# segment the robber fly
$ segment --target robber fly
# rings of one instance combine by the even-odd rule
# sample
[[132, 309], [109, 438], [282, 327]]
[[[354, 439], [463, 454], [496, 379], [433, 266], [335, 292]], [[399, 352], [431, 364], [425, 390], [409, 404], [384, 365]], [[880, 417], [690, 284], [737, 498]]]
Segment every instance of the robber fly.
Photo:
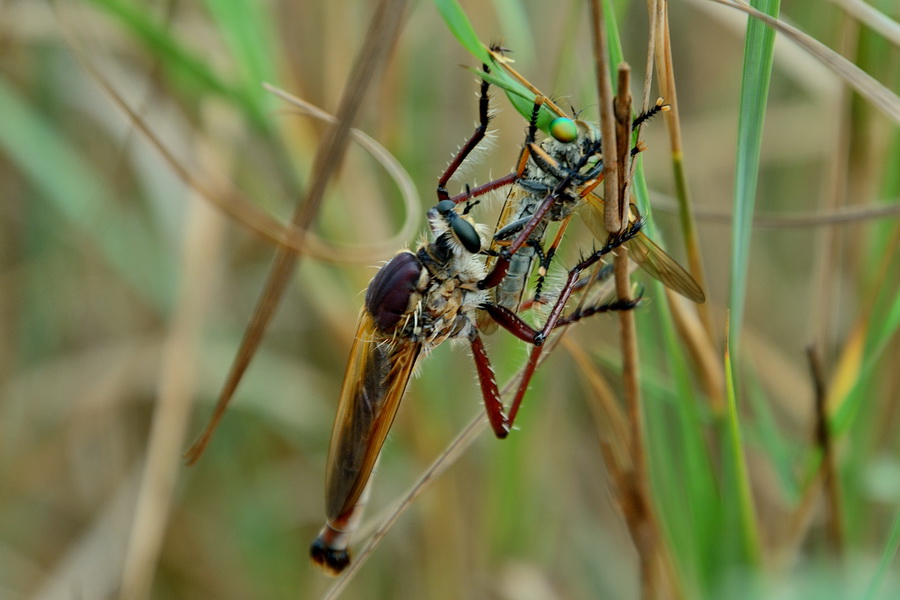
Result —
[[[539, 297], [543, 279], [573, 212], [579, 211], [596, 237], [600, 240], [607, 235], [602, 222], [603, 201], [592, 192], [603, 179], [602, 144], [598, 128], [592, 124], [568, 116], [509, 66], [500, 49], [490, 49], [496, 63], [535, 93], [535, 101], [526, 137], [508, 194], [500, 215], [491, 248], [492, 253], [499, 256], [503, 247], [507, 247], [508, 265], [489, 259], [488, 268], [490, 273], [482, 287], [493, 289], [493, 302], [514, 312], [520, 310], [536, 256], [539, 266], [535, 296]], [[629, 243], [630, 255], [646, 272], [672, 289], [699, 304], [705, 300], [704, 292], [688, 273], [642, 232]], [[536, 141], [538, 116], [545, 106], [558, 116], [550, 122], [547, 137], [538, 145]], [[661, 101], [633, 121], [633, 128], [668, 108]], [[550, 221], [561, 223], [552, 245], [545, 251], [542, 243]], [[641, 216], [632, 204], [629, 216], [630, 224], [640, 220]], [[481, 324], [484, 331], [497, 329], [489, 320], [482, 318]]]
[[427, 213], [434, 241], [422, 245], [415, 251], [402, 251], [381, 268], [369, 284], [343, 382], [329, 450], [326, 483], [327, 522], [311, 547], [312, 560], [332, 574], [339, 573], [349, 562], [348, 544], [365, 502], [366, 491], [372, 470], [418, 359], [449, 338], [468, 338], [474, 347], [481, 345], [475, 326], [474, 311], [487, 301], [487, 292], [478, 289], [478, 283], [484, 276], [484, 263], [477, 255], [484, 243], [482, 235], [467, 215], [469, 205], [461, 216], [451, 200], [442, 200]]
[[[328, 574], [337, 575], [350, 563], [349, 542], [365, 504], [371, 474], [417, 361], [445, 340], [452, 338], [466, 338], [470, 341], [488, 411], [501, 410], [500, 395], [475, 324], [475, 311], [488, 301], [488, 294], [477, 285], [485, 277], [484, 260], [478, 255], [486, 245], [484, 227], [476, 226], [467, 214], [474, 204], [463, 198], [451, 200], [446, 190], [446, 184], [472, 151], [486, 136], [488, 121], [488, 83], [482, 82], [480, 112], [485, 116], [470, 138], [453, 159], [438, 181], [438, 203], [426, 213], [433, 241], [421, 244], [416, 251], [401, 251], [381, 268], [369, 284], [342, 386], [328, 454], [326, 481], [326, 523], [310, 548], [311, 559]], [[465, 200], [463, 214], [457, 213], [455, 207]]]
[[[489, 290], [491, 301], [485, 304], [478, 316], [478, 329], [488, 334], [499, 325], [533, 346], [522, 372], [520, 383], [505, 413], [488, 411], [495, 434], [502, 439], [508, 434], [540, 358], [544, 341], [555, 328], [603, 310], [625, 310], [629, 301], [619, 300], [624, 305], [613, 308], [616, 302], [565, 314], [567, 300], [578, 290], [590, 284], [590, 278], [582, 279], [582, 273], [619, 245], [628, 243], [633, 257], [643, 269], [669, 287], [697, 303], [706, 300], [703, 290], [685, 270], [641, 232], [644, 220], [634, 207], [630, 207], [626, 228], [617, 235], [609, 235], [597, 223], [602, 223], [603, 201], [592, 192], [602, 180], [604, 170], [601, 137], [595, 126], [568, 116], [509, 66], [499, 46], [490, 49], [494, 64], [505, 70], [536, 95], [527, 134], [515, 172], [466, 192], [465, 198], [470, 199], [493, 190], [510, 187], [488, 254], [487, 276], [479, 282], [479, 289]], [[578, 262], [570, 271], [541, 329], [532, 329], [518, 316], [535, 256], [540, 258], [539, 278], [535, 287], [535, 299], [539, 296], [544, 277], [572, 214], [582, 207], [590, 228], [599, 239], [607, 238], [606, 244]], [[548, 124], [549, 135], [539, 146], [536, 142], [539, 116], [545, 104], [557, 117]], [[489, 118], [486, 100], [487, 77], [483, 77], [479, 129], [485, 129]], [[547, 252], [543, 248], [543, 238], [550, 221], [561, 223], [555, 238]], [[633, 121], [635, 127], [667, 108], [661, 101]], [[447, 198], [446, 190], [439, 185], [438, 197]], [[490, 72], [489, 65], [483, 65], [484, 72]]]

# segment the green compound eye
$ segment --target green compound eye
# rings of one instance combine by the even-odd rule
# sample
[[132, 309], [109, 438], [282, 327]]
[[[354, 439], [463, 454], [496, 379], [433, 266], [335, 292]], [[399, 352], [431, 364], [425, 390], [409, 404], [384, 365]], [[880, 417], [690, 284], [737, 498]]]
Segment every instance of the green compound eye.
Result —
[[551, 122], [549, 126], [549, 133], [558, 141], [564, 143], [571, 143], [577, 138], [578, 130], [576, 123], [571, 119], [563, 117], [558, 117]]

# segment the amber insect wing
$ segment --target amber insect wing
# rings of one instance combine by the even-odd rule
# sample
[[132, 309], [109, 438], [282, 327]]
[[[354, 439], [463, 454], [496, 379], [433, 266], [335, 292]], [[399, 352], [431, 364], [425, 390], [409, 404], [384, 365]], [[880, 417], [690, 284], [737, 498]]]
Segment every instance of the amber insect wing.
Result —
[[422, 343], [393, 339], [378, 331], [371, 316], [363, 309], [360, 317], [357, 334], [351, 350], [342, 386], [328, 454], [326, 477], [326, 507], [328, 519], [334, 521], [356, 505], [368, 481], [406, 389], [422, 347]]
[[[674, 291], [696, 303], [705, 303], [705, 294], [700, 286], [688, 272], [648, 237], [641, 232], [632, 240], [627, 243], [630, 257], [637, 263], [642, 270]], [[603, 222], [604, 201], [592, 193], [585, 196], [586, 203], [580, 212], [587, 226], [597, 239], [604, 239], [607, 235]], [[629, 222], [639, 218], [636, 209], [632, 206]]]

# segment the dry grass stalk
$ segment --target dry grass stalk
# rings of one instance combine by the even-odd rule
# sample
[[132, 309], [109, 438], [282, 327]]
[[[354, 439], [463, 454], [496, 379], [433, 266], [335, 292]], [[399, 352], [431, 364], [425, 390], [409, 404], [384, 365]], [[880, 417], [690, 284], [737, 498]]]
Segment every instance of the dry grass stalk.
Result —
[[[399, 32], [405, 10], [405, 0], [382, 0], [376, 8], [368, 30], [344, 89], [336, 116], [337, 122], [331, 125], [315, 156], [311, 182], [292, 219], [296, 235], [302, 240], [318, 214], [326, 187], [340, 163], [350, 141], [350, 130], [356, 119], [369, 87], [386, 62], [390, 51]], [[208, 443], [261, 341], [266, 329], [285, 290], [299, 258], [291, 248], [280, 247], [277, 251], [263, 291], [246, 330], [212, 415], [205, 429], [184, 456], [190, 465], [197, 461]]]
[[[634, 316], [630, 310], [619, 313], [621, 346], [623, 357], [623, 384], [629, 424], [632, 471], [622, 478], [627, 489], [619, 489], [620, 504], [639, 557], [640, 565], [642, 597], [648, 600], [657, 597], [660, 592], [661, 541], [652, 510], [645, 440], [645, 430], [639, 382], [637, 342]], [[619, 235], [628, 223], [627, 214], [629, 203], [628, 183], [631, 169], [631, 98], [629, 89], [630, 71], [627, 65], [620, 65], [618, 72], [618, 94], [613, 98], [611, 86], [611, 72], [606, 60], [608, 55], [603, 14], [599, 0], [590, 3], [599, 104], [604, 155], [605, 227], [610, 235]], [[631, 294], [627, 252], [621, 247], [615, 253], [614, 263], [617, 298], [628, 299]]]

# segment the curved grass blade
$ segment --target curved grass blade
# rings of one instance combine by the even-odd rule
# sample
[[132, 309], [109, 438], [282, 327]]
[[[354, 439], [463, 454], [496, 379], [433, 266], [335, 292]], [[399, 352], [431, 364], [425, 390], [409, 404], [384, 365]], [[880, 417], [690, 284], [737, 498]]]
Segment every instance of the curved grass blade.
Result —
[[186, 48], [165, 28], [159, 25], [146, 11], [138, 7], [143, 5], [117, 0], [91, 0], [97, 5], [101, 7], [122, 23], [134, 38], [144, 44], [151, 53], [160, 60], [170, 74], [189, 84], [185, 88], [206, 90], [222, 96], [233, 102], [240, 107], [258, 130], [265, 131], [270, 127], [264, 106], [259, 101], [265, 96], [259, 92], [259, 81], [253, 83], [252, 90], [231, 85], [222, 80], [210, 67], [209, 62], [192, 53]]
[[447, 26], [456, 39], [474, 56], [483, 63], [489, 63], [493, 61], [487, 48], [479, 39], [466, 14], [456, 0], [434, 0], [437, 7]]
[[[506, 66], [510, 60], [498, 61], [495, 54], [490, 51], [489, 47], [480, 41], [470, 21], [456, 0], [434, 0], [437, 7], [449, 29], [460, 44], [482, 63], [492, 65], [492, 71], [487, 73], [481, 69], [471, 69], [475, 74], [485, 79], [495, 86], [505, 91], [515, 109], [526, 119], [530, 119], [536, 94], [510, 74]], [[560, 115], [554, 113], [543, 105], [537, 123], [539, 128], [546, 132], [552, 119]]]
[[776, 18], [776, 13], [769, 14], [763, 9], [759, 8], [759, 2], [754, 2], [752, 7], [729, 0], [712, 0], [718, 3], [741, 10], [754, 17], [754, 22], [764, 23], [773, 29], [782, 33], [789, 39], [802, 47], [823, 64], [840, 77], [857, 92], [896, 123], [900, 123], [900, 97], [865, 71], [822, 43], [792, 26]]

